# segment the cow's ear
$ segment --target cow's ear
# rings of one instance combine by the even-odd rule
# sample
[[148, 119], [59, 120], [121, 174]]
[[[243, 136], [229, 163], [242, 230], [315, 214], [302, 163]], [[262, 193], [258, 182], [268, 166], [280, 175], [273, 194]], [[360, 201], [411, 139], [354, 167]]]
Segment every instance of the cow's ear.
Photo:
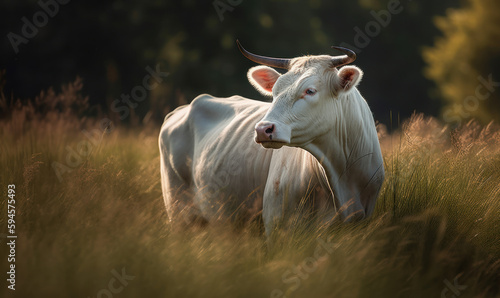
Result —
[[266, 96], [272, 96], [272, 89], [277, 80], [280, 76], [280, 73], [273, 69], [269, 67], [265, 66], [257, 66], [249, 69], [247, 76], [249, 81], [260, 93]]
[[338, 72], [335, 78], [334, 87], [337, 94], [344, 92], [348, 92], [358, 85], [361, 80], [363, 73], [358, 67], [354, 66], [343, 66]]

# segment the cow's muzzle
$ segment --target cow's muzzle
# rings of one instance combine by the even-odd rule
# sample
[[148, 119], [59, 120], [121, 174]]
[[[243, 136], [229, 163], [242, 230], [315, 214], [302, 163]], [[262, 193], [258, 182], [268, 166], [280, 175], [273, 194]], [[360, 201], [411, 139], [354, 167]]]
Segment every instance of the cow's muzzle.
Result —
[[283, 136], [283, 131], [279, 130], [277, 124], [275, 123], [264, 121], [260, 121], [255, 127], [255, 141], [263, 146], [263, 147], [268, 148], [278, 149], [285, 145], [290, 143], [290, 139]]

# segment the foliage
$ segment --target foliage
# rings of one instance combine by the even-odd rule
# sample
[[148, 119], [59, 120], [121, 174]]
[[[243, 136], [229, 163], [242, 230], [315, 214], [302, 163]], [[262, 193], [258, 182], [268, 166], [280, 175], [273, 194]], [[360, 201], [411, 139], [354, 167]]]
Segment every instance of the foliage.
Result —
[[[142, 119], [152, 110], [152, 119], [160, 122], [168, 111], [202, 93], [209, 93], [215, 96], [230, 96], [236, 94], [252, 98], [261, 98], [246, 80], [246, 71], [255, 64], [243, 58], [234, 44], [238, 38], [248, 50], [264, 55], [280, 57], [293, 57], [310, 54], [340, 54], [329, 47], [345, 43], [355, 45], [356, 27], [364, 31], [367, 25], [375, 20], [373, 14], [387, 9], [389, 0], [330, 1], [313, 0], [307, 1], [281, 0], [231, 1], [235, 6], [223, 12], [222, 20], [214, 7], [214, 1], [132, 1], [71, 1], [60, 9], [28, 44], [21, 45], [19, 53], [15, 54], [7, 38], [3, 38], [0, 50], [0, 69], [7, 69], [7, 94], [23, 99], [34, 97], [40, 90], [74, 81], [77, 75], [81, 76], [85, 84], [83, 93], [89, 96], [89, 104], [106, 107], [141, 83], [146, 74], [145, 67], [160, 64], [162, 69], [172, 74], [162, 84], [150, 92], [148, 98], [137, 108], [136, 113]], [[415, 110], [436, 115], [440, 105], [438, 101], [430, 100], [427, 92], [433, 83], [422, 76], [424, 62], [421, 56], [421, 47], [430, 44], [438, 32], [432, 22], [433, 16], [443, 14], [446, 8], [458, 6], [458, 0], [432, 0], [412, 1], [400, 0], [403, 12], [391, 16], [391, 21], [369, 40], [368, 44], [360, 49], [356, 64], [365, 71], [365, 76], [360, 88], [372, 107], [376, 120], [389, 124], [389, 111], [400, 112], [403, 118], [409, 117]], [[23, 16], [29, 19], [40, 9], [38, 1], [22, 0], [7, 0], [4, 5], [9, 8], [0, 11], [0, 35], [6, 37], [9, 32], [21, 33]]]
[[[500, 205], [500, 128], [492, 125], [482, 127], [472, 122], [458, 130], [451, 130], [433, 119], [416, 116], [404, 124], [400, 132], [388, 134], [379, 128], [387, 176], [373, 217], [360, 223], [317, 228], [304, 222], [280, 232], [274, 246], [270, 250], [254, 225], [236, 231], [231, 223], [219, 222], [203, 228], [182, 228], [168, 222], [161, 194], [157, 140], [158, 128], [145, 127], [140, 130], [128, 130], [119, 126], [103, 137], [81, 164], [74, 167], [59, 180], [52, 166], [54, 162], [66, 162], [67, 147], [76, 148], [86, 137], [81, 131], [94, 129], [97, 121], [65, 118], [54, 126], [42, 116], [29, 118], [16, 111], [11, 118], [0, 120], [0, 163], [9, 170], [0, 172], [0, 185], [16, 184], [17, 261], [17, 285], [15, 297], [95, 297], [103, 289], [108, 289], [114, 270], [133, 276], [116, 296], [123, 297], [269, 297], [272, 291], [294, 297], [413, 297], [440, 296], [455, 279], [461, 287], [460, 297], [494, 297], [500, 294], [498, 279], [500, 275], [500, 220], [498, 216]], [[22, 117], [27, 129], [15, 132], [9, 128], [19, 121]], [[11, 296], [4, 278], [1, 284], [2, 298]], [[77, 102], [79, 97], [76, 87], [67, 95]], [[0, 212], [6, 214], [6, 201], [1, 199]], [[5, 232], [6, 217], [1, 216], [0, 227]], [[7, 268], [6, 258], [1, 258], [0, 267]], [[17, 110], [30, 113], [29, 107]], [[49, 115], [59, 113], [54, 110], [45, 114]]]
[[[484, 124], [500, 117], [500, 95], [498, 91], [500, 76], [500, 24], [498, 20], [500, 16], [500, 2], [492, 0], [468, 0], [466, 6], [455, 10], [449, 10], [445, 17], [436, 18], [436, 24], [444, 35], [437, 39], [434, 46], [425, 50], [424, 55], [428, 64], [426, 75], [435, 82], [439, 93], [446, 102], [442, 112], [445, 120], [452, 122], [466, 121], [472, 117], [480, 119]], [[489, 87], [485, 86], [480, 77], [487, 81], [491, 79], [495, 83]]]

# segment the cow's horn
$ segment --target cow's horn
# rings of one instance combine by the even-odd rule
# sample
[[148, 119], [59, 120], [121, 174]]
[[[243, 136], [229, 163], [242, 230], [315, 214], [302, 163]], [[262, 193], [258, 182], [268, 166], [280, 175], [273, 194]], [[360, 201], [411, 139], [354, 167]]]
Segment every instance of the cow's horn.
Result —
[[335, 46], [331, 46], [331, 48], [338, 50], [346, 54], [348, 56], [337, 56], [331, 59], [331, 67], [333, 68], [348, 64], [354, 62], [356, 59], [356, 53], [353, 51], [349, 49], [341, 47]]
[[257, 55], [249, 52], [243, 48], [238, 40], [236, 40], [237, 45], [242, 54], [247, 58], [252, 61], [260, 64], [265, 65], [272, 67], [285, 69], [289, 69], [291, 59], [274, 58]]

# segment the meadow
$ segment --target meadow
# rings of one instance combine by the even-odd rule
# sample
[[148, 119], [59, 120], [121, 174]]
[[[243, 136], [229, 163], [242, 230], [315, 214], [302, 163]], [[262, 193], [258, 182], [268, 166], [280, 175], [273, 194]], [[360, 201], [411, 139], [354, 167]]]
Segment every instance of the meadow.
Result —
[[[79, 95], [80, 85], [76, 83], [66, 86], [60, 94], [49, 90], [31, 102], [19, 103], [2, 97], [0, 107], [9, 113], [1, 119], [0, 225], [2, 234], [0, 251], [1, 297], [462, 297], [500, 297], [500, 127], [494, 124], [481, 126], [471, 121], [454, 130], [436, 120], [419, 115], [392, 128], [378, 127], [385, 162], [386, 177], [373, 217], [360, 223], [317, 227], [298, 221], [290, 228], [280, 232], [272, 249], [268, 249], [257, 222], [236, 230], [230, 222], [219, 222], [203, 227], [183, 228], [169, 222], [165, 211], [161, 190], [157, 139], [160, 125], [150, 123], [128, 127], [116, 121], [112, 127], [102, 127], [102, 114], [86, 117], [80, 112], [88, 108], [87, 100]], [[6, 279], [8, 248], [5, 244], [7, 229], [7, 187], [10, 183], [16, 185], [16, 291], [8, 290]]]

